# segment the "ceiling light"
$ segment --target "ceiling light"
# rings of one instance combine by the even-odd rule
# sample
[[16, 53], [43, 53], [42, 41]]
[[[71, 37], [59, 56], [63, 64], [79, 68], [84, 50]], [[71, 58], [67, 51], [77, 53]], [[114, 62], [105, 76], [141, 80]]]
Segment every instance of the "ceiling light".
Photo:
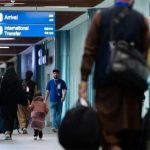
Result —
[[49, 8], [69, 8], [69, 6], [44, 6], [42, 7]]
[[0, 4], [5, 6], [6, 7], [11, 7], [15, 5], [23, 5], [25, 3], [0, 3]]
[[0, 49], [7, 49], [11, 47], [8, 46], [1, 46]]
[[10, 0], [11, 3], [15, 3], [15, 0]]
[[0, 2], [1, 5], [11, 5], [13, 4], [18, 5], [22, 5], [26, 3], [12, 3]]
[[15, 40], [15, 38], [0, 38], [0, 40]]

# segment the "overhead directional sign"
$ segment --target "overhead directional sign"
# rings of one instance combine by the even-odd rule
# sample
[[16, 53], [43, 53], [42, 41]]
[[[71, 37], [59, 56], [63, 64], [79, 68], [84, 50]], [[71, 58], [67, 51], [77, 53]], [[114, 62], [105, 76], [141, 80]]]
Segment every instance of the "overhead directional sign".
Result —
[[21, 25], [23, 24], [13, 25], [2, 25], [4, 24], [0, 25], [0, 37], [50, 37], [54, 38], [55, 36], [55, 26], [53, 25], [49, 25], [31, 24]]
[[1, 12], [0, 10], [0, 23], [17, 24], [55, 24], [55, 12], [33, 12], [17, 11], [3, 11]]
[[54, 38], [55, 36], [55, 12], [36, 12], [14, 11], [0, 11], [0, 37], [50, 37]]

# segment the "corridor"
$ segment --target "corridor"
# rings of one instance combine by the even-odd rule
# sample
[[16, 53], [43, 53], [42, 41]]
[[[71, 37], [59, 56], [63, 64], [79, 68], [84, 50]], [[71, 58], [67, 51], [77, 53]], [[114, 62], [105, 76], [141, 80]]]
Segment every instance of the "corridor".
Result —
[[0, 134], [0, 150], [63, 150], [63, 149], [58, 143], [57, 134], [52, 133], [50, 132], [50, 128], [46, 128], [44, 131], [44, 135], [42, 140], [33, 140], [33, 133], [32, 129], [30, 129], [28, 134], [17, 134], [19, 133], [15, 130], [12, 137], [12, 140], [4, 140], [4, 135], [2, 134]]

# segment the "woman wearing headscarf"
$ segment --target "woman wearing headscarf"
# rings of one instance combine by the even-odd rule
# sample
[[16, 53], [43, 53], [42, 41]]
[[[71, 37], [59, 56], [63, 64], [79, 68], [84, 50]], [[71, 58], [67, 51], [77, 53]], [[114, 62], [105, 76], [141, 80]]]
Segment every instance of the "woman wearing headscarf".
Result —
[[4, 133], [5, 135], [5, 139], [7, 140], [11, 140], [12, 132], [13, 132], [15, 119], [17, 118], [17, 104], [27, 105], [27, 99], [25, 94], [23, 90], [19, 79], [16, 73], [14, 68], [13, 67], [9, 67], [6, 71], [3, 77], [1, 85], [1, 93], [2, 91], [1, 97], [0, 114], [0, 133]]

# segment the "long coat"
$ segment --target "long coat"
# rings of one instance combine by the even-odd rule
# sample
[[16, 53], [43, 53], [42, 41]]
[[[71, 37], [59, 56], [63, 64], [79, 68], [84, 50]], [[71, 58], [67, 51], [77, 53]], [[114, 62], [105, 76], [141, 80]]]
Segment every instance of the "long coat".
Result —
[[16, 73], [14, 68], [13, 67], [9, 67], [6, 71], [3, 77], [1, 86], [1, 90], [0, 105], [0, 133], [4, 133], [6, 131], [10, 131], [12, 132], [14, 128], [14, 124], [17, 117], [17, 104], [27, 105], [27, 100], [24, 92], [23, 91], [22, 87], [20, 83], [20, 81]]

